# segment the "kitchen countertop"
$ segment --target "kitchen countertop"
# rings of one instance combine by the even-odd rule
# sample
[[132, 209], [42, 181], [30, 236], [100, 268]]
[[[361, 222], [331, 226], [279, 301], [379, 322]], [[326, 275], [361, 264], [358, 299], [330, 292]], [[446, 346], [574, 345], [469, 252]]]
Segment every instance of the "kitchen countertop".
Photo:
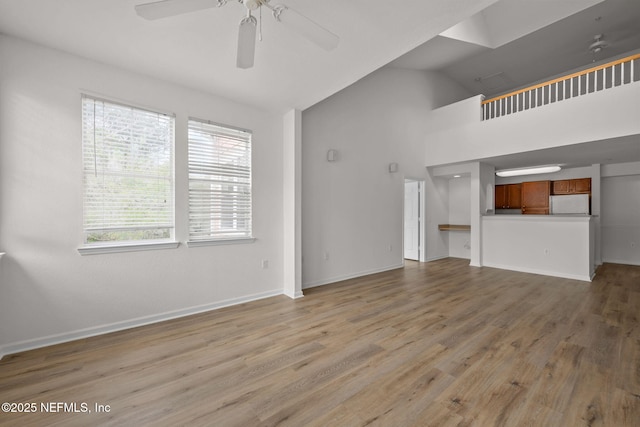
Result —
[[573, 221], [577, 220], [588, 221], [592, 218], [597, 217], [592, 215], [578, 214], [543, 215], [535, 215], [509, 214], [498, 214], [494, 215], [487, 215], [483, 216], [483, 220], [515, 220], [530, 221], [534, 220], [539, 221], [539, 220], [546, 221]]

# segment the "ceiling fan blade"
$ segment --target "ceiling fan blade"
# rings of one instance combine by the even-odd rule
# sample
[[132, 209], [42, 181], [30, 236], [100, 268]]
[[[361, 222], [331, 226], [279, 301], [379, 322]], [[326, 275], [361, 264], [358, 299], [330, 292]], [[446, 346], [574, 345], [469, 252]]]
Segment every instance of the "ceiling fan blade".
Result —
[[196, 11], [219, 6], [218, 0], [163, 0], [147, 3], [135, 5], [136, 14], [148, 20], [155, 20]]
[[340, 38], [335, 34], [326, 29], [310, 19], [292, 9], [282, 5], [277, 5], [272, 8], [275, 18], [284, 25], [327, 51], [335, 49], [338, 46]]
[[237, 68], [246, 69], [253, 67], [254, 63], [256, 38], [257, 21], [253, 16], [249, 15], [240, 22], [238, 39], [237, 62]]

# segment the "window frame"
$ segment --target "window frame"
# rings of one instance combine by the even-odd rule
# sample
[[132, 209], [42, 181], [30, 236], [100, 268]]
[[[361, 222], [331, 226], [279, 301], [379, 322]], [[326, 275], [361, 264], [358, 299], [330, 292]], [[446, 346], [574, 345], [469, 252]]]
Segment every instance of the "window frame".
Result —
[[[96, 254], [177, 248], [180, 244], [176, 239], [176, 131], [177, 123], [176, 114], [126, 101], [105, 97], [87, 92], [82, 92], [80, 106], [81, 149], [82, 191], [81, 201], [82, 211], [81, 219], [82, 223], [82, 244], [77, 250], [82, 255], [91, 255]], [[170, 214], [169, 238], [128, 240], [122, 240], [87, 242], [86, 216], [87, 190], [85, 163], [85, 141], [84, 137], [85, 127], [84, 105], [85, 99], [100, 103], [104, 103], [167, 117], [171, 120], [170, 151], [170, 174], [169, 178], [171, 203]], [[142, 225], [139, 229], [145, 228]]]
[[[188, 194], [189, 202], [187, 207], [188, 227], [187, 233], [188, 237], [187, 243], [188, 247], [200, 247], [204, 246], [242, 244], [253, 243], [256, 239], [253, 234], [253, 151], [253, 133], [251, 130], [194, 117], [188, 117], [187, 122], [187, 170]], [[234, 132], [239, 132], [248, 134], [249, 168], [249, 177], [248, 181], [249, 193], [249, 216], [247, 220], [249, 221], [249, 234], [244, 236], [220, 237], [217, 238], [213, 237], [197, 239], [192, 238], [191, 181], [192, 183], [191, 154], [191, 136], [190, 134], [192, 121], [201, 125], [207, 125], [222, 128]]]

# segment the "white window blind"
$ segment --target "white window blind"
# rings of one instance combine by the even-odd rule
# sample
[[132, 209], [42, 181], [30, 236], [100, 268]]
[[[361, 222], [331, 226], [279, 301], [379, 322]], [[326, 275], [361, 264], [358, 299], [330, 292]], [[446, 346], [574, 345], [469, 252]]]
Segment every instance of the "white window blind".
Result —
[[85, 95], [82, 99], [83, 185], [83, 215], [85, 243], [154, 241], [173, 238], [174, 225], [174, 180], [173, 175], [174, 117], [167, 115], [93, 98]]
[[212, 240], [250, 238], [252, 233], [251, 198], [251, 132], [226, 127], [202, 121], [191, 119], [188, 124], [188, 149], [189, 187], [189, 237], [192, 242]]

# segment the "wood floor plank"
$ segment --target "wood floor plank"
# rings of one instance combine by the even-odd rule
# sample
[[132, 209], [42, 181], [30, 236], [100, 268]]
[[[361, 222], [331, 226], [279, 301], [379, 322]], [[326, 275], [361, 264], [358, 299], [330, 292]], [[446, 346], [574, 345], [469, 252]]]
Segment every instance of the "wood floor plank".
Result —
[[[450, 258], [427, 263], [408, 262], [404, 268], [306, 290], [304, 298], [294, 300], [279, 296], [187, 317], [7, 356], [0, 363], [0, 401], [38, 404], [37, 413], [0, 412], [0, 426], [122, 426], [213, 426], [539, 426], [552, 427], [593, 426], [637, 427], [640, 414], [640, 267], [606, 264], [600, 267], [592, 283], [486, 268], [469, 267], [468, 261]], [[92, 413], [44, 412], [38, 406], [49, 402], [88, 403]], [[93, 410], [95, 403], [110, 405], [108, 413]]]
[[579, 375], [578, 368], [580, 362], [584, 357], [585, 348], [577, 345], [561, 342], [546, 364], [534, 389], [533, 397], [537, 403], [548, 407], [559, 412], [564, 412], [567, 407], [575, 385]]
[[565, 425], [574, 425], [601, 426], [616, 425], [608, 421], [608, 408], [611, 402], [614, 390], [613, 385], [613, 378], [609, 378], [606, 374], [605, 369], [591, 362], [585, 358], [582, 360], [578, 369], [580, 375], [578, 377], [566, 409], [564, 412], [564, 421]]
[[540, 369], [536, 366], [520, 359], [516, 359], [506, 373], [500, 376], [501, 380], [492, 381], [486, 392], [480, 395], [476, 406], [484, 409], [477, 414], [469, 414], [479, 426], [518, 426], [518, 418], [526, 404], [528, 393], [540, 374]]
[[616, 361], [616, 366], [620, 366], [629, 367], [626, 369], [616, 369], [614, 375], [616, 380], [615, 383], [617, 387], [639, 397], [640, 395], [640, 339], [634, 338], [628, 338], [624, 337], [622, 341], [620, 352]]
[[610, 406], [607, 410], [608, 417], [608, 421], [611, 425], [618, 426], [626, 426], [637, 425], [640, 418], [640, 394], [631, 393], [624, 390], [616, 389], [611, 397]]

